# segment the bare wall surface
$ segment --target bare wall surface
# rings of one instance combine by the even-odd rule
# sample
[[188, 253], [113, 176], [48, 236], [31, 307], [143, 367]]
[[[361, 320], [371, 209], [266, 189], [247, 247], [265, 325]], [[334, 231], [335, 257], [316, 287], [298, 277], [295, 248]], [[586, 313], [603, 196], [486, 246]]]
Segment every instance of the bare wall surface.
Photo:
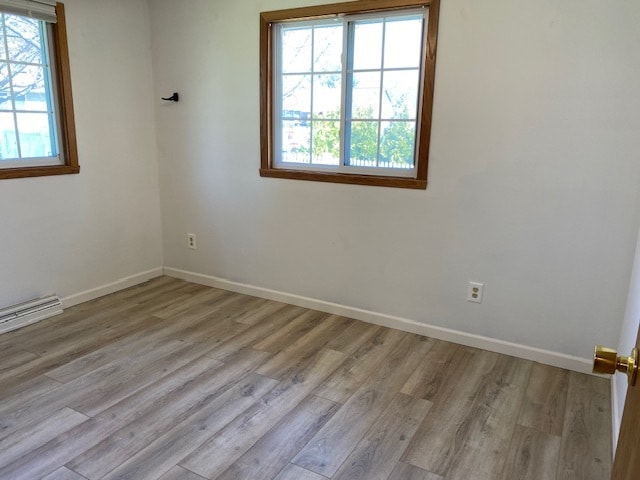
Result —
[[[631, 0], [608, 3], [575, 0], [530, 2], [506, 0], [471, 1], [447, 0], [442, 2], [428, 190], [413, 191], [259, 178], [258, 12], [301, 5], [298, 0], [194, 1], [150, 0], [152, 47], [156, 96], [180, 91], [181, 103], [158, 107], [156, 117], [166, 266], [387, 314], [587, 359], [595, 343], [618, 344], [639, 224], [640, 132], [640, 55], [640, 3]], [[469, 280], [485, 282], [484, 301], [479, 305], [464, 301]], [[197, 233], [198, 250], [186, 248], [186, 232]]]
[[160, 230], [159, 191], [156, 152], [148, 8], [145, 0], [65, 0], [81, 174], [77, 175], [0, 181], [0, 306], [55, 292], [64, 297], [94, 288], [162, 266]]

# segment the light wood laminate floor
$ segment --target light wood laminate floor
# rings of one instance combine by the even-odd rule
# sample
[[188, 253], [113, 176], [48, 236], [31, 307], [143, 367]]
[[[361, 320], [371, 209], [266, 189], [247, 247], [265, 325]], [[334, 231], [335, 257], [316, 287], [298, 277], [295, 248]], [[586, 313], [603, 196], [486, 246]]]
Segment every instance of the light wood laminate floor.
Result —
[[608, 381], [531, 362], [297, 307], [161, 277], [141, 285], [66, 310], [64, 314], [0, 336], [0, 479], [59, 480], [103, 479], [348, 480], [608, 480], [611, 463], [610, 402]]

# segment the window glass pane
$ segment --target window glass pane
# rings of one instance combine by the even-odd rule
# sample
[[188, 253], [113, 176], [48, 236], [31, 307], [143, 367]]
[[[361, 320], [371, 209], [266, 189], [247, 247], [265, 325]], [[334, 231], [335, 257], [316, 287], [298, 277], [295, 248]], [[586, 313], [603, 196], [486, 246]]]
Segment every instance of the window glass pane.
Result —
[[313, 124], [313, 164], [333, 165], [336, 166], [340, 164], [340, 122], [334, 121], [315, 121]]
[[13, 15], [5, 15], [6, 38], [8, 47], [9, 60], [30, 63], [42, 63], [41, 46], [40, 25], [40, 21], [31, 18]]
[[4, 40], [3, 38], [4, 34], [4, 28], [3, 30], [4, 22], [4, 15], [0, 13], [0, 60], [6, 60], [6, 50]]
[[313, 90], [313, 118], [323, 118], [340, 119], [341, 97], [341, 74], [324, 75], [314, 75]]
[[19, 64], [12, 64], [12, 71], [14, 72], [13, 79], [13, 91], [16, 110], [24, 110], [46, 112], [48, 111], [47, 93], [45, 87], [44, 77], [46, 73], [44, 67], [34, 66], [27, 66]]
[[304, 122], [306, 125], [296, 121], [282, 121], [282, 163], [310, 163], [310, 157], [311, 153], [310, 149], [311, 129], [309, 122]]
[[18, 153], [17, 140], [15, 132], [15, 127], [13, 114], [0, 112], [0, 160], [7, 159], [14, 159], [18, 158]]
[[352, 101], [352, 118], [363, 119], [375, 119], [379, 118], [380, 93], [380, 79], [381, 77], [379, 72], [368, 72], [364, 73], [353, 73]]
[[380, 146], [380, 156], [381, 166], [396, 168], [413, 168], [414, 164], [415, 134], [416, 122], [396, 121], [394, 122], [382, 122], [382, 132]]
[[282, 78], [282, 101], [283, 117], [305, 118], [309, 118], [311, 110], [311, 75], [284, 75]]
[[50, 130], [50, 117], [48, 114], [34, 113], [17, 113], [17, 120], [21, 155], [23, 158], [38, 157], [49, 157], [57, 155], [52, 145], [52, 133]]
[[379, 123], [372, 121], [353, 121], [351, 124], [350, 148], [348, 165], [357, 166], [376, 166], [377, 153], [378, 147], [378, 133]]
[[401, 70], [399, 71], [384, 71], [383, 82], [382, 109], [382, 118], [387, 119], [415, 119], [417, 114], [417, 108], [419, 84], [419, 70]]
[[402, 68], [411, 67], [418, 68], [421, 62], [422, 38], [422, 17], [408, 19], [404, 18], [398, 19], [388, 19], [386, 24], [385, 39], [384, 68]]
[[312, 27], [300, 28], [292, 28], [282, 27], [282, 41], [281, 45], [282, 57], [282, 71], [285, 73], [295, 73], [293, 72], [305, 73], [311, 71], [312, 55]]
[[342, 53], [343, 31], [342, 26], [333, 26], [329, 27], [316, 27], [314, 34], [314, 72], [328, 72], [330, 71], [337, 72], [341, 71], [342, 65]]
[[354, 26], [354, 39], [353, 66], [354, 70], [381, 69], [382, 51], [383, 23], [380, 19], [372, 21], [363, 21], [357, 22]]
[[[0, 62], [0, 109], [14, 109], [11, 101], [11, 90], [8, 64], [4, 62]], [[0, 35], [0, 40], [2, 38]]]

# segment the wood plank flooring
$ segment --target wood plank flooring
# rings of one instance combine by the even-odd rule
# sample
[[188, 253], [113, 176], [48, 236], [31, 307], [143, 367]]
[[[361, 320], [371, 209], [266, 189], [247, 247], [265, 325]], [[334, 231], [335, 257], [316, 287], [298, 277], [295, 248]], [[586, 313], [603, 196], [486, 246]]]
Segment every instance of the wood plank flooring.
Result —
[[288, 305], [161, 277], [144, 284], [71, 308], [61, 315], [0, 336], [0, 480], [95, 480], [99, 479], [234, 480], [607, 480], [611, 466], [610, 398], [607, 380]]

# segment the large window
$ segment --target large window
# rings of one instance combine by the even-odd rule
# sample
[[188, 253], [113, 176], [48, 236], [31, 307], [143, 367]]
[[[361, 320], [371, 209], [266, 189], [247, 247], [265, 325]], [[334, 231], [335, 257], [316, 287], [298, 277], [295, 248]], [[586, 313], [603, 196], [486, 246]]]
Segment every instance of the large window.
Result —
[[78, 173], [79, 169], [77, 156], [64, 11], [64, 5], [50, 0], [0, 0], [0, 178], [5, 178]]
[[426, 182], [433, 90], [438, 1], [382, 0], [378, 2], [362, 1], [261, 13], [262, 176], [418, 188], [426, 188]]

